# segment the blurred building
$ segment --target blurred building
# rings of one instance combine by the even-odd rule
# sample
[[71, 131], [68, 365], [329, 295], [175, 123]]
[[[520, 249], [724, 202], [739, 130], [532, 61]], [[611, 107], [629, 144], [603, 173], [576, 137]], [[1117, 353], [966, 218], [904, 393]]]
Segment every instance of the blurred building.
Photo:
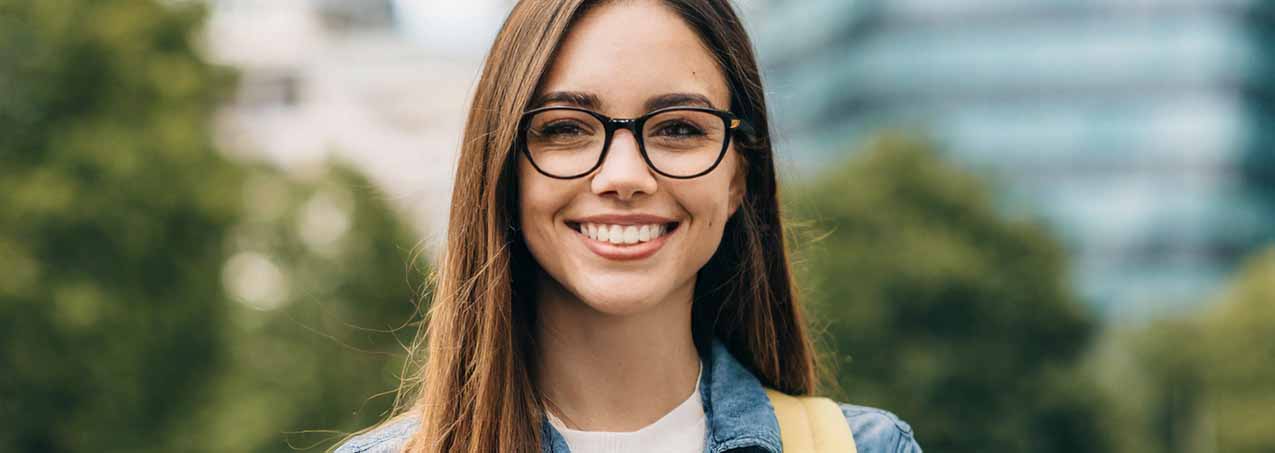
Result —
[[[210, 55], [214, 60], [239, 70], [239, 94], [222, 112], [219, 128], [223, 147], [234, 153], [266, 159], [294, 171], [304, 172], [334, 155], [352, 162], [370, 175], [399, 208], [412, 217], [430, 242], [436, 244], [445, 226], [456, 155], [471, 87], [475, 81], [482, 54], [477, 47], [429, 34], [429, 30], [447, 29], [431, 21], [445, 21], [453, 26], [468, 26], [465, 41], [488, 41], [499, 18], [474, 5], [492, 3], [479, 1], [458, 12], [449, 2], [370, 0], [209, 0], [210, 14], [205, 42]], [[431, 5], [443, 13], [453, 10], [453, 16], [403, 15]]]
[[1275, 239], [1275, 167], [1271, 133], [1262, 128], [1272, 117], [1275, 3], [1258, 0], [1080, 0], [1063, 2], [1036, 0], [771, 0], [760, 13], [751, 15], [777, 127], [779, 145], [799, 172], [845, 158], [847, 151], [882, 129], [918, 131], [937, 143], [950, 158], [990, 177], [1008, 193], [1009, 210], [1041, 217], [1063, 236], [1073, 255], [1073, 278], [1082, 295], [1112, 317], [1142, 317], [1206, 298], [1255, 245]]

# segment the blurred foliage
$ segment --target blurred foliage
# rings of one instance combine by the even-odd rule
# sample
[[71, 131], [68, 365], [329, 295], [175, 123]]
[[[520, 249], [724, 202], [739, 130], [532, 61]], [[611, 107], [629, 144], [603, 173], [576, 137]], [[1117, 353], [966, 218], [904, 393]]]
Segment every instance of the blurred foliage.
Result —
[[1249, 260], [1219, 300], [1205, 306], [1203, 312], [1180, 318], [1159, 320], [1144, 326], [1130, 326], [1120, 330], [1105, 354], [1106, 384], [1116, 404], [1120, 423], [1127, 427], [1120, 439], [1121, 450], [1134, 453], [1148, 452], [1271, 452], [1275, 448], [1275, 362], [1275, 276], [1275, 247]]
[[180, 451], [278, 452], [287, 449], [322, 449], [347, 433], [380, 421], [391, 406], [403, 362], [403, 346], [414, 334], [415, 301], [421, 293], [426, 271], [420, 255], [412, 252], [413, 234], [390, 210], [370, 182], [346, 165], [336, 165], [294, 183], [270, 171], [254, 171], [243, 186], [244, 218], [230, 232], [229, 257], [220, 275], [236, 303], [229, 307], [226, 327], [228, 363], [215, 371], [212, 386], [191, 417], [176, 430]]
[[1205, 428], [1216, 436], [1216, 451], [1242, 453], [1275, 451], [1275, 400], [1275, 247], [1250, 261], [1240, 273], [1218, 305], [1203, 317], [1201, 331], [1206, 349], [1201, 356], [1206, 398], [1204, 406], [1208, 419]]
[[979, 180], [942, 162], [926, 144], [897, 135], [884, 135], [842, 168], [833, 170], [792, 197], [799, 218], [813, 220], [815, 227], [804, 232], [798, 252], [806, 296], [815, 319], [826, 325], [825, 339], [835, 355], [840, 385], [848, 401], [891, 409], [917, 428], [918, 439], [927, 450], [950, 452], [1007, 451], [1107, 451], [1106, 437], [1095, 416], [1102, 406], [1093, 381], [1078, 371], [1076, 364], [1095, 332], [1096, 321], [1067, 289], [1063, 252], [1053, 238], [1032, 224], [1010, 220], [997, 212]]
[[411, 235], [363, 179], [344, 166], [297, 182], [277, 172], [233, 162], [213, 151], [210, 126], [213, 112], [232, 88], [232, 73], [203, 62], [192, 42], [204, 14], [199, 3], [105, 0], [92, 2], [0, 0], [0, 215], [0, 400], [0, 452], [283, 451], [290, 441], [316, 443], [332, 435], [299, 436], [286, 433], [308, 429], [354, 430], [377, 420], [391, 398], [367, 400], [368, 395], [394, 388], [399, 335], [387, 332], [412, 318], [415, 287], [404, 266], [411, 258]]
[[1203, 384], [1198, 364], [1199, 326], [1190, 320], [1178, 319], [1156, 320], [1148, 326], [1128, 326], [1109, 330], [1106, 343], [1096, 361], [1112, 403], [1112, 411], [1105, 416], [1112, 425], [1122, 427], [1113, 434], [1120, 451], [1129, 453], [1176, 452], [1202, 452], [1200, 438], [1192, 436], [1198, 432], [1200, 401]]
[[175, 422], [185, 417], [209, 376], [225, 362], [222, 330], [227, 314], [218, 273], [224, 259], [223, 241], [241, 206], [237, 192], [220, 189], [240, 185], [241, 171], [211, 150], [208, 120], [230, 79], [198, 58], [187, 37], [201, 16], [195, 8], [168, 9], [142, 1], [103, 1], [93, 2], [0, 0], [0, 177], [0, 321], [3, 343], [0, 349], [0, 407], [0, 451], [151, 451]]

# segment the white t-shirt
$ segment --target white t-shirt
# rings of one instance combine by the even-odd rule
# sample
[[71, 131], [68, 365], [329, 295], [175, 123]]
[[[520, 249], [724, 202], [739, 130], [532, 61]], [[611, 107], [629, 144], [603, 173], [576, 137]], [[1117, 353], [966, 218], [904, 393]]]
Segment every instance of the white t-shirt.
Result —
[[[636, 431], [628, 432], [583, 431], [566, 428], [562, 422], [550, 412], [546, 412], [552, 426], [562, 434], [572, 453], [639, 453], [656, 452], [679, 453], [703, 453], [705, 446], [707, 431], [706, 419], [698, 387], [701, 378], [697, 376], [696, 385], [688, 398], [682, 403], [658, 420]], [[702, 376], [702, 363], [699, 371]]]

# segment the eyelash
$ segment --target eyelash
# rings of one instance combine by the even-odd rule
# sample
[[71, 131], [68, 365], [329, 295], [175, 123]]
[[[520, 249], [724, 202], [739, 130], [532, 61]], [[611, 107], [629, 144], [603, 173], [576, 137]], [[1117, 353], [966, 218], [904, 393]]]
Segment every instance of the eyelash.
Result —
[[538, 129], [539, 133], [544, 135], [560, 133], [560, 130], [569, 128], [574, 129], [573, 133], [589, 133], [586, 127], [582, 127], [582, 125], [575, 121], [565, 120], [560, 120], [543, 125]]
[[680, 136], [694, 136], [703, 135], [703, 130], [693, 124], [686, 121], [676, 120], [671, 120], [657, 126], [655, 132], [662, 132], [672, 128], [685, 128], [691, 131], [689, 134], [676, 134]]

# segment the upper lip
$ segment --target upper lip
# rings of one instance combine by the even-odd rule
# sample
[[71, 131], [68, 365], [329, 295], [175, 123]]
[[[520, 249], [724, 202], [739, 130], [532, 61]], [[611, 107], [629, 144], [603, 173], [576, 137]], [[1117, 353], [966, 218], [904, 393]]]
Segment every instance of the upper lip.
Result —
[[670, 218], [648, 214], [606, 214], [570, 219], [567, 221], [577, 223], [591, 223], [602, 224], [625, 225], [656, 224], [664, 224], [676, 222], [676, 220]]

